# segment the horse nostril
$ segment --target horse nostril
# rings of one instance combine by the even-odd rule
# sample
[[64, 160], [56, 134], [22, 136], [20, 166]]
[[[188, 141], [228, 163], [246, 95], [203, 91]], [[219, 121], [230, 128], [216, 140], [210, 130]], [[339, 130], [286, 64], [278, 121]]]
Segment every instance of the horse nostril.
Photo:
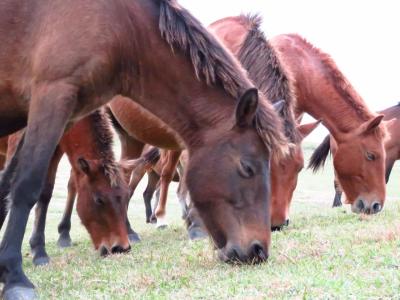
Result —
[[109, 253], [108, 249], [104, 246], [103, 245], [100, 249], [100, 256], [104, 257], [108, 255]]
[[250, 248], [250, 252], [252, 259], [253, 257], [253, 262], [258, 263], [265, 261], [268, 259], [268, 254], [267, 252], [260, 242], [256, 241], [257, 242], [253, 242]]
[[285, 224], [285, 226], [289, 226], [289, 221], [290, 223], [289, 219], [286, 219]]
[[121, 247], [123, 246], [118, 245], [117, 246], [113, 246], [111, 250], [112, 254], [117, 254], [129, 252], [131, 248], [130, 245], [126, 248]]
[[360, 210], [358, 211], [363, 212], [365, 209], [365, 205], [363, 200], [362, 199], [358, 199], [356, 205], [356, 207]]
[[271, 226], [271, 231], [274, 231], [272, 232], [277, 231], [281, 231], [283, 229], [283, 225], [279, 226]]
[[378, 202], [374, 202], [372, 206], [372, 213], [377, 213], [381, 211], [382, 207], [382, 205]]

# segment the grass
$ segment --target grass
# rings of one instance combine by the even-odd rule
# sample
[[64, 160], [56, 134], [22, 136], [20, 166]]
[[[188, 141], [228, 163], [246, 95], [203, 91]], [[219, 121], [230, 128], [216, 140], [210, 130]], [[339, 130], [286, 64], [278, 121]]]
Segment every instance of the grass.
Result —
[[[56, 190], [49, 212], [46, 233], [48, 253], [51, 257], [51, 265], [43, 267], [33, 267], [27, 241], [32, 223], [30, 221], [23, 248], [25, 272], [36, 285], [40, 299], [260, 299], [400, 299], [400, 201], [396, 201], [400, 194], [398, 182], [400, 175], [400, 165], [395, 166], [388, 188], [388, 198], [382, 213], [372, 217], [362, 217], [352, 214], [348, 207], [331, 209], [333, 194], [333, 176], [331, 166], [327, 167], [324, 172], [314, 175], [307, 171], [301, 173], [291, 212], [291, 224], [286, 230], [273, 234], [272, 241], [271, 257], [266, 264], [255, 266], [232, 266], [218, 262], [209, 241], [189, 242], [181, 220], [179, 206], [175, 194], [175, 185], [171, 188], [168, 215], [171, 226], [162, 232], [144, 222], [144, 207], [139, 192], [133, 199], [129, 214], [142, 239], [141, 243], [133, 245], [131, 253], [124, 255], [116, 255], [102, 260], [93, 249], [88, 235], [74, 214], [72, 235], [74, 246], [64, 251], [56, 247], [57, 233], [56, 226], [61, 217], [65, 198], [68, 167], [65, 160], [58, 174]], [[305, 149], [307, 158], [312, 148], [309, 144]]]

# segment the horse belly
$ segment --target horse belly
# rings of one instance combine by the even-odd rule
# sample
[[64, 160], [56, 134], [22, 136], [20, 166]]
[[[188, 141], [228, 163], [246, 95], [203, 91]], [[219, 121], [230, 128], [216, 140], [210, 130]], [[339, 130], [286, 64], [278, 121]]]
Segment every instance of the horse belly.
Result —
[[129, 135], [142, 142], [166, 149], [175, 150], [182, 149], [182, 144], [178, 135], [171, 129], [155, 116], [128, 98], [120, 97], [115, 97], [110, 104], [110, 107], [113, 114], [123, 128]]

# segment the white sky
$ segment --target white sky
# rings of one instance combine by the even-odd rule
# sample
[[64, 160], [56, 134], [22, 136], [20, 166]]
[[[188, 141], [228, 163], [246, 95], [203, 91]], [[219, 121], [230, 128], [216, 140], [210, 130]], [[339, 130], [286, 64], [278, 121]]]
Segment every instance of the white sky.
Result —
[[[400, 102], [400, 0], [366, 0], [362, 1], [350, 0], [243, 0], [178, 0], [180, 4], [190, 10], [206, 26], [212, 22], [221, 18], [250, 12], [262, 14], [264, 21], [263, 28], [268, 38], [283, 33], [298, 33], [305, 37], [313, 44], [331, 55], [339, 67], [372, 110], [378, 110], [386, 108]], [[310, 140], [319, 141], [326, 131], [319, 129], [310, 137]]]

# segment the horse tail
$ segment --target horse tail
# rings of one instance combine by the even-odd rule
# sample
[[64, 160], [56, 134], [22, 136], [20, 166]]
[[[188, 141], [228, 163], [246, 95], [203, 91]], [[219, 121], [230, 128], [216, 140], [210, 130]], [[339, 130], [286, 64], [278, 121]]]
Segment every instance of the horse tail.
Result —
[[327, 135], [321, 144], [316, 148], [311, 157], [309, 163], [308, 168], [313, 170], [313, 172], [317, 172], [319, 169], [323, 167], [330, 152], [330, 135]]

